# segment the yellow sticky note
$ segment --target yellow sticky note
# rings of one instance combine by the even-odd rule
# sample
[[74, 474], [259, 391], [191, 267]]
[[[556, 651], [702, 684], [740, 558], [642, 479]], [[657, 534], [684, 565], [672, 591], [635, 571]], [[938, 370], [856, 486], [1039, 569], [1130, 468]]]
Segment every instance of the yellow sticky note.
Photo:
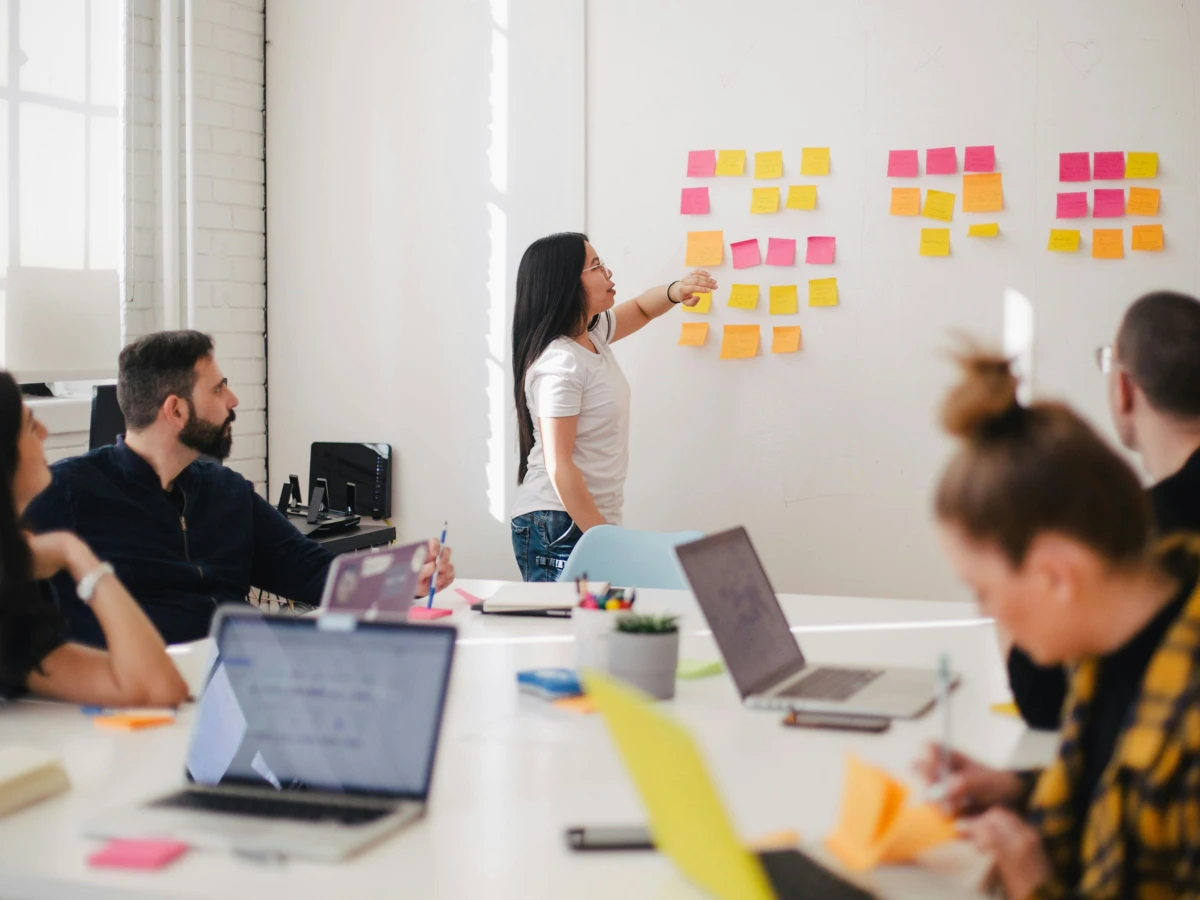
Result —
[[1123, 229], [1093, 229], [1092, 236], [1092, 258], [1101, 259], [1123, 259]]
[[989, 707], [989, 711], [995, 714], [1016, 718], [1021, 718], [1020, 711], [1015, 702], [1011, 701], [993, 703]]
[[708, 314], [711, 310], [712, 296], [712, 292], [704, 292], [693, 295], [699, 299], [695, 306], [682, 305], [682, 312], [696, 314]]
[[800, 351], [801, 341], [801, 326], [777, 326], [773, 328], [772, 354], [794, 353]]
[[1080, 233], [1079, 229], [1051, 229], [1047, 249], [1056, 252], [1077, 252], [1079, 247]]
[[1160, 197], [1160, 190], [1136, 187], [1130, 187], [1126, 209], [1126, 213], [1130, 215], [1153, 216], [1158, 216]]
[[817, 189], [815, 185], [794, 185], [789, 187], [786, 203], [786, 209], [811, 210], [815, 209], [817, 197]]
[[998, 236], [999, 232], [998, 223], [969, 224], [968, 232], [968, 236], [981, 237], [993, 237]]
[[809, 297], [808, 306], [814, 307], [837, 306], [838, 302], [837, 278], [824, 278], [822, 279], [810, 279], [809, 284]]
[[922, 216], [948, 222], [952, 220], [956, 196], [955, 194], [930, 189], [926, 193], [926, 197], [922, 213]]
[[751, 358], [756, 356], [758, 351], [760, 335], [759, 325], [725, 325], [720, 355], [720, 359], [732, 359]]
[[697, 231], [688, 233], [685, 266], [716, 266], [722, 264], [724, 243], [723, 236], [723, 231]]
[[1154, 178], [1157, 174], [1158, 156], [1156, 152], [1131, 152], [1127, 153], [1125, 176], [1128, 179]]
[[680, 346], [692, 346], [699, 347], [705, 344], [709, 328], [709, 323], [705, 322], [686, 322], [682, 324], [682, 328], [678, 344]]
[[794, 314], [798, 312], [798, 293], [796, 285], [772, 285], [769, 289], [769, 311], [771, 315]]
[[715, 173], [718, 176], [739, 176], [744, 174], [746, 150], [719, 150]]
[[830, 151], [828, 147], [818, 148], [802, 148], [801, 169], [801, 175], [815, 175], [820, 176], [829, 174], [830, 162]]
[[950, 256], [950, 230], [946, 228], [921, 228], [919, 255], [924, 256]]
[[729, 307], [748, 310], [756, 309], [759, 295], [759, 284], [732, 284], [728, 305]]
[[770, 179], [783, 177], [783, 151], [771, 151], [769, 152], [755, 152], [755, 171], [754, 178], [759, 179]]
[[777, 212], [779, 207], [779, 190], [776, 186], [767, 188], [752, 188], [752, 200], [750, 212], [754, 214], [771, 213]]
[[1136, 225], [1132, 227], [1132, 239], [1131, 248], [1136, 251], [1163, 251], [1163, 227], [1160, 223], [1153, 225]]
[[963, 174], [963, 212], [980, 212], [999, 211], [1003, 209], [1002, 177], [1001, 173], [988, 173], [984, 174]]
[[896, 216], [916, 216], [920, 214], [921, 197], [919, 188], [893, 188], [891, 194], [891, 202], [889, 214]]

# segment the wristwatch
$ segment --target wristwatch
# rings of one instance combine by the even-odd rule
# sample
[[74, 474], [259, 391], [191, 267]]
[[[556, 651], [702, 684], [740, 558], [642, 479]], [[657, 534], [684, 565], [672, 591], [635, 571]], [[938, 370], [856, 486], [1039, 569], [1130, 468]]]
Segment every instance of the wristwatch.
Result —
[[90, 605], [99, 581], [106, 575], [114, 574], [114, 569], [112, 565], [107, 563], [103, 563], [84, 575], [77, 584], [76, 589], [77, 596], [86, 605]]

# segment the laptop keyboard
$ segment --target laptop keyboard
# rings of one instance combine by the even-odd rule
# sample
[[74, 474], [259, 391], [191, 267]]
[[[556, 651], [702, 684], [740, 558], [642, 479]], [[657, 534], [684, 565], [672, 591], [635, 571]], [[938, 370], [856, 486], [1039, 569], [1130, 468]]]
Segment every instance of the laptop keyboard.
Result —
[[846, 700], [884, 673], [883, 670], [851, 669], [821, 667], [777, 695], [781, 697], [834, 701]]
[[876, 900], [875, 896], [839, 877], [807, 856], [795, 850], [765, 852], [759, 855], [777, 897], [781, 900]]
[[393, 809], [364, 808], [359, 806], [319, 803], [297, 799], [268, 796], [259, 797], [191, 791], [183, 791], [152, 803], [154, 807], [177, 808], [273, 819], [284, 819], [308, 822], [334, 822], [347, 825], [360, 825], [374, 821], [390, 813]]

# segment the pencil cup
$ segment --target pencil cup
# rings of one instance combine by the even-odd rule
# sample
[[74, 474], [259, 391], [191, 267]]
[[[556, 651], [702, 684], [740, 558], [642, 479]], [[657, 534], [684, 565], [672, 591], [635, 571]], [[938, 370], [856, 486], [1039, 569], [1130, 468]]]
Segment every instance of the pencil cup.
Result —
[[625, 615], [625, 611], [611, 611], [575, 608], [572, 613], [576, 645], [575, 660], [577, 669], [590, 668], [605, 672], [609, 671], [609, 649], [612, 635], [620, 618]]
[[679, 631], [666, 633], [641, 633], [615, 632], [610, 638], [608, 671], [615, 677], [622, 679], [658, 699], [672, 699], [675, 695], [675, 681], [679, 652]]

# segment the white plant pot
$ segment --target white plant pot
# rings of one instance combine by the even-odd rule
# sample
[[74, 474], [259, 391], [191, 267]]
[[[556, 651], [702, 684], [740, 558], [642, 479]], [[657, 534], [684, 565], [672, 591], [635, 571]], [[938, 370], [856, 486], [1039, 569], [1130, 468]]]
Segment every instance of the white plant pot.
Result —
[[661, 634], [630, 633], [614, 631], [609, 638], [609, 670], [612, 675], [629, 683], [658, 699], [669, 699], [674, 697], [676, 672], [678, 665], [679, 631]]
[[587, 668], [605, 672], [609, 672], [610, 640], [616, 629], [616, 623], [631, 613], [627, 610], [608, 611], [577, 608], [572, 611], [572, 618], [576, 643], [575, 652], [575, 663], [577, 671]]

